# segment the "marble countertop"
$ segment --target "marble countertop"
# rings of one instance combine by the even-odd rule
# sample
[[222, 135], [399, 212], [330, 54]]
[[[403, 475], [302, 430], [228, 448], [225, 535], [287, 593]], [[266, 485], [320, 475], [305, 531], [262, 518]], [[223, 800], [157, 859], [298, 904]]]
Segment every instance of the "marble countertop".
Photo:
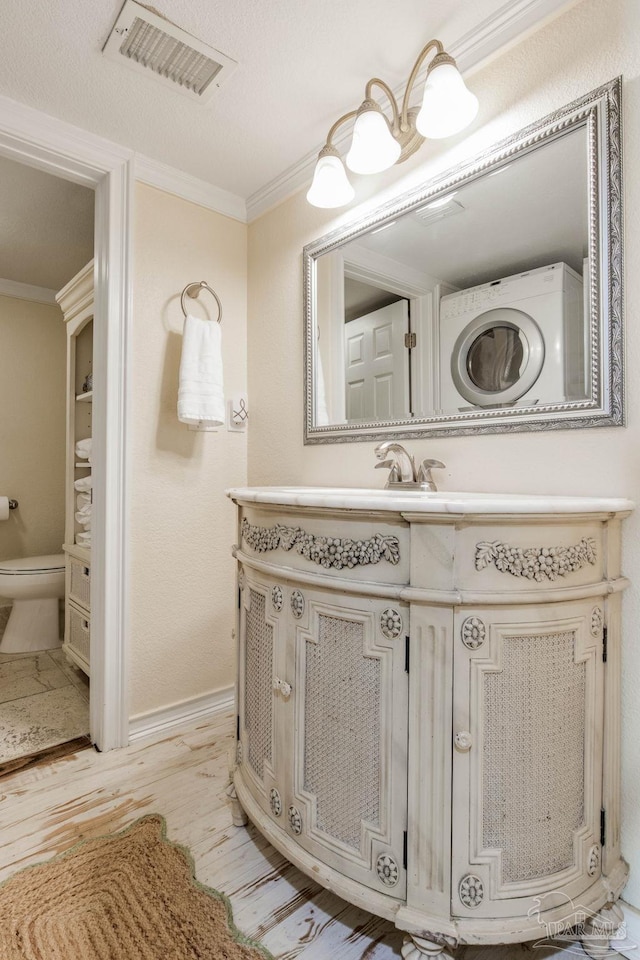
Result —
[[335, 509], [350, 509], [404, 513], [499, 514], [629, 514], [634, 508], [634, 502], [624, 498], [604, 497], [489, 493], [449, 491], [427, 492], [416, 490], [399, 490], [364, 488], [306, 486], [232, 487], [225, 492], [235, 502]]

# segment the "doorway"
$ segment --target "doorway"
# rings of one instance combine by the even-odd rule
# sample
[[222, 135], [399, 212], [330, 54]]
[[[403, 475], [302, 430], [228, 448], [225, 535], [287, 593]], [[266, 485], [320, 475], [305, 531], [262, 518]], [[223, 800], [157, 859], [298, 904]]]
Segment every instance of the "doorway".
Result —
[[[6, 764], [89, 734], [89, 676], [67, 657], [67, 643], [61, 648], [60, 607], [65, 588], [63, 543], [68, 541], [65, 528], [72, 510], [72, 477], [67, 483], [68, 339], [57, 292], [93, 258], [95, 191], [4, 157], [0, 157], [0, 450], [0, 492], [10, 494], [14, 507], [0, 525], [0, 628], [0, 764]], [[89, 505], [81, 517], [91, 524]]]
[[93, 427], [95, 483], [92, 525], [95, 562], [92, 566], [91, 694], [90, 719], [91, 738], [99, 749], [106, 750], [128, 744], [126, 652], [128, 609], [128, 559], [127, 472], [129, 394], [127, 368], [129, 349], [132, 152], [4, 97], [0, 99], [0, 155], [95, 190], [94, 282], [95, 298]]

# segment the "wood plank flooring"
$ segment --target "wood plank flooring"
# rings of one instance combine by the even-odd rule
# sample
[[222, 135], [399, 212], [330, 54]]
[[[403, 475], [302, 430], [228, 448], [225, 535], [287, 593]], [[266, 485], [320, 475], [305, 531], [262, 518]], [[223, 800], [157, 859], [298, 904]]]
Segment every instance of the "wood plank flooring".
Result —
[[[228, 755], [232, 740], [232, 717], [228, 714], [161, 740], [137, 743], [127, 749], [101, 754], [92, 749], [17, 771], [0, 781], [0, 882], [24, 866], [45, 860], [85, 838], [120, 830], [145, 812], [158, 812], [166, 818], [169, 838], [190, 848], [199, 880], [226, 893], [231, 899], [236, 924], [246, 935], [260, 940], [278, 960], [399, 960], [402, 936], [392, 925], [350, 905], [323, 889], [290, 865], [251, 825], [246, 828], [233, 827], [225, 792], [228, 782]], [[582, 955], [577, 944], [571, 952], [521, 947], [462, 948], [459, 952], [460, 960], [539, 960]]]

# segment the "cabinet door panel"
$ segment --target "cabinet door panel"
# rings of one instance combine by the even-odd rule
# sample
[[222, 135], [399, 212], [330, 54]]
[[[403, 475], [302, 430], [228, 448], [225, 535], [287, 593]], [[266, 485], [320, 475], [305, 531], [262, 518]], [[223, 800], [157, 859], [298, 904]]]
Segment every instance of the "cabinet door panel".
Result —
[[408, 632], [408, 606], [376, 600], [344, 598], [318, 591], [306, 591], [305, 617], [295, 627], [296, 682], [295, 687], [295, 714], [296, 722], [292, 795], [292, 829], [299, 832], [299, 843], [320, 859], [350, 877], [394, 897], [405, 897], [404, 834], [406, 823], [407, 677], [405, 670], [405, 637]]
[[258, 789], [255, 794], [266, 812], [279, 816], [277, 798], [271, 791], [278, 789], [275, 783], [275, 771], [277, 767], [277, 748], [274, 707], [273, 678], [277, 670], [280, 624], [271, 610], [271, 586], [251, 576], [244, 575], [241, 596], [239, 624], [239, 709], [243, 775], [250, 778]]
[[550, 890], [575, 900], [599, 875], [600, 854], [599, 841], [602, 756], [601, 730], [603, 665], [601, 620], [592, 616], [594, 603], [583, 601], [529, 609], [466, 610], [456, 618], [454, 657], [454, 789], [452, 913], [462, 916], [507, 916], [523, 912], [522, 897], [530, 897], [532, 910], [539, 895]]

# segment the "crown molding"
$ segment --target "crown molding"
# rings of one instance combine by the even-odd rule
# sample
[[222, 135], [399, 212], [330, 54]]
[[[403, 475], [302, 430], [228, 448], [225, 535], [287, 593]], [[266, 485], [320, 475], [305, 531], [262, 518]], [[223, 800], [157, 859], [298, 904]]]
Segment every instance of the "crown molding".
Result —
[[4, 296], [19, 299], [36, 302], [55, 305], [56, 301], [55, 297], [56, 291], [51, 289], [0, 278], [0, 296]]
[[135, 179], [157, 188], [244, 223], [247, 223], [247, 212], [246, 201], [239, 196], [170, 166], [136, 153], [134, 161], [134, 175]]
[[[446, 49], [456, 60], [461, 71], [468, 75], [478, 70], [489, 61], [575, 4], [579, 0], [508, 0], [497, 12], [479, 23], [475, 28], [454, 41], [445, 43]], [[321, 144], [247, 198], [246, 205], [248, 223], [257, 218], [286, 199], [311, 181], [318, 153], [321, 148]], [[346, 132], [333, 140], [339, 152], [343, 152], [350, 134]], [[393, 91], [396, 97], [403, 97], [404, 85]]]
[[[134, 152], [114, 142], [0, 94], [0, 124], [8, 136], [3, 144], [2, 153], [14, 160], [52, 172], [52, 168], [63, 178], [94, 188], [96, 179], [87, 170], [87, 166], [100, 170], [114, 167], [131, 160], [135, 179], [242, 222], [247, 220], [245, 199], [165, 164]], [[30, 143], [30, 149], [22, 148], [25, 141]], [[41, 156], [36, 144], [43, 144]]]
[[95, 189], [97, 180], [106, 171], [116, 170], [131, 159], [133, 152], [125, 147], [0, 94], [0, 127], [2, 134], [1, 154], [14, 160]]

